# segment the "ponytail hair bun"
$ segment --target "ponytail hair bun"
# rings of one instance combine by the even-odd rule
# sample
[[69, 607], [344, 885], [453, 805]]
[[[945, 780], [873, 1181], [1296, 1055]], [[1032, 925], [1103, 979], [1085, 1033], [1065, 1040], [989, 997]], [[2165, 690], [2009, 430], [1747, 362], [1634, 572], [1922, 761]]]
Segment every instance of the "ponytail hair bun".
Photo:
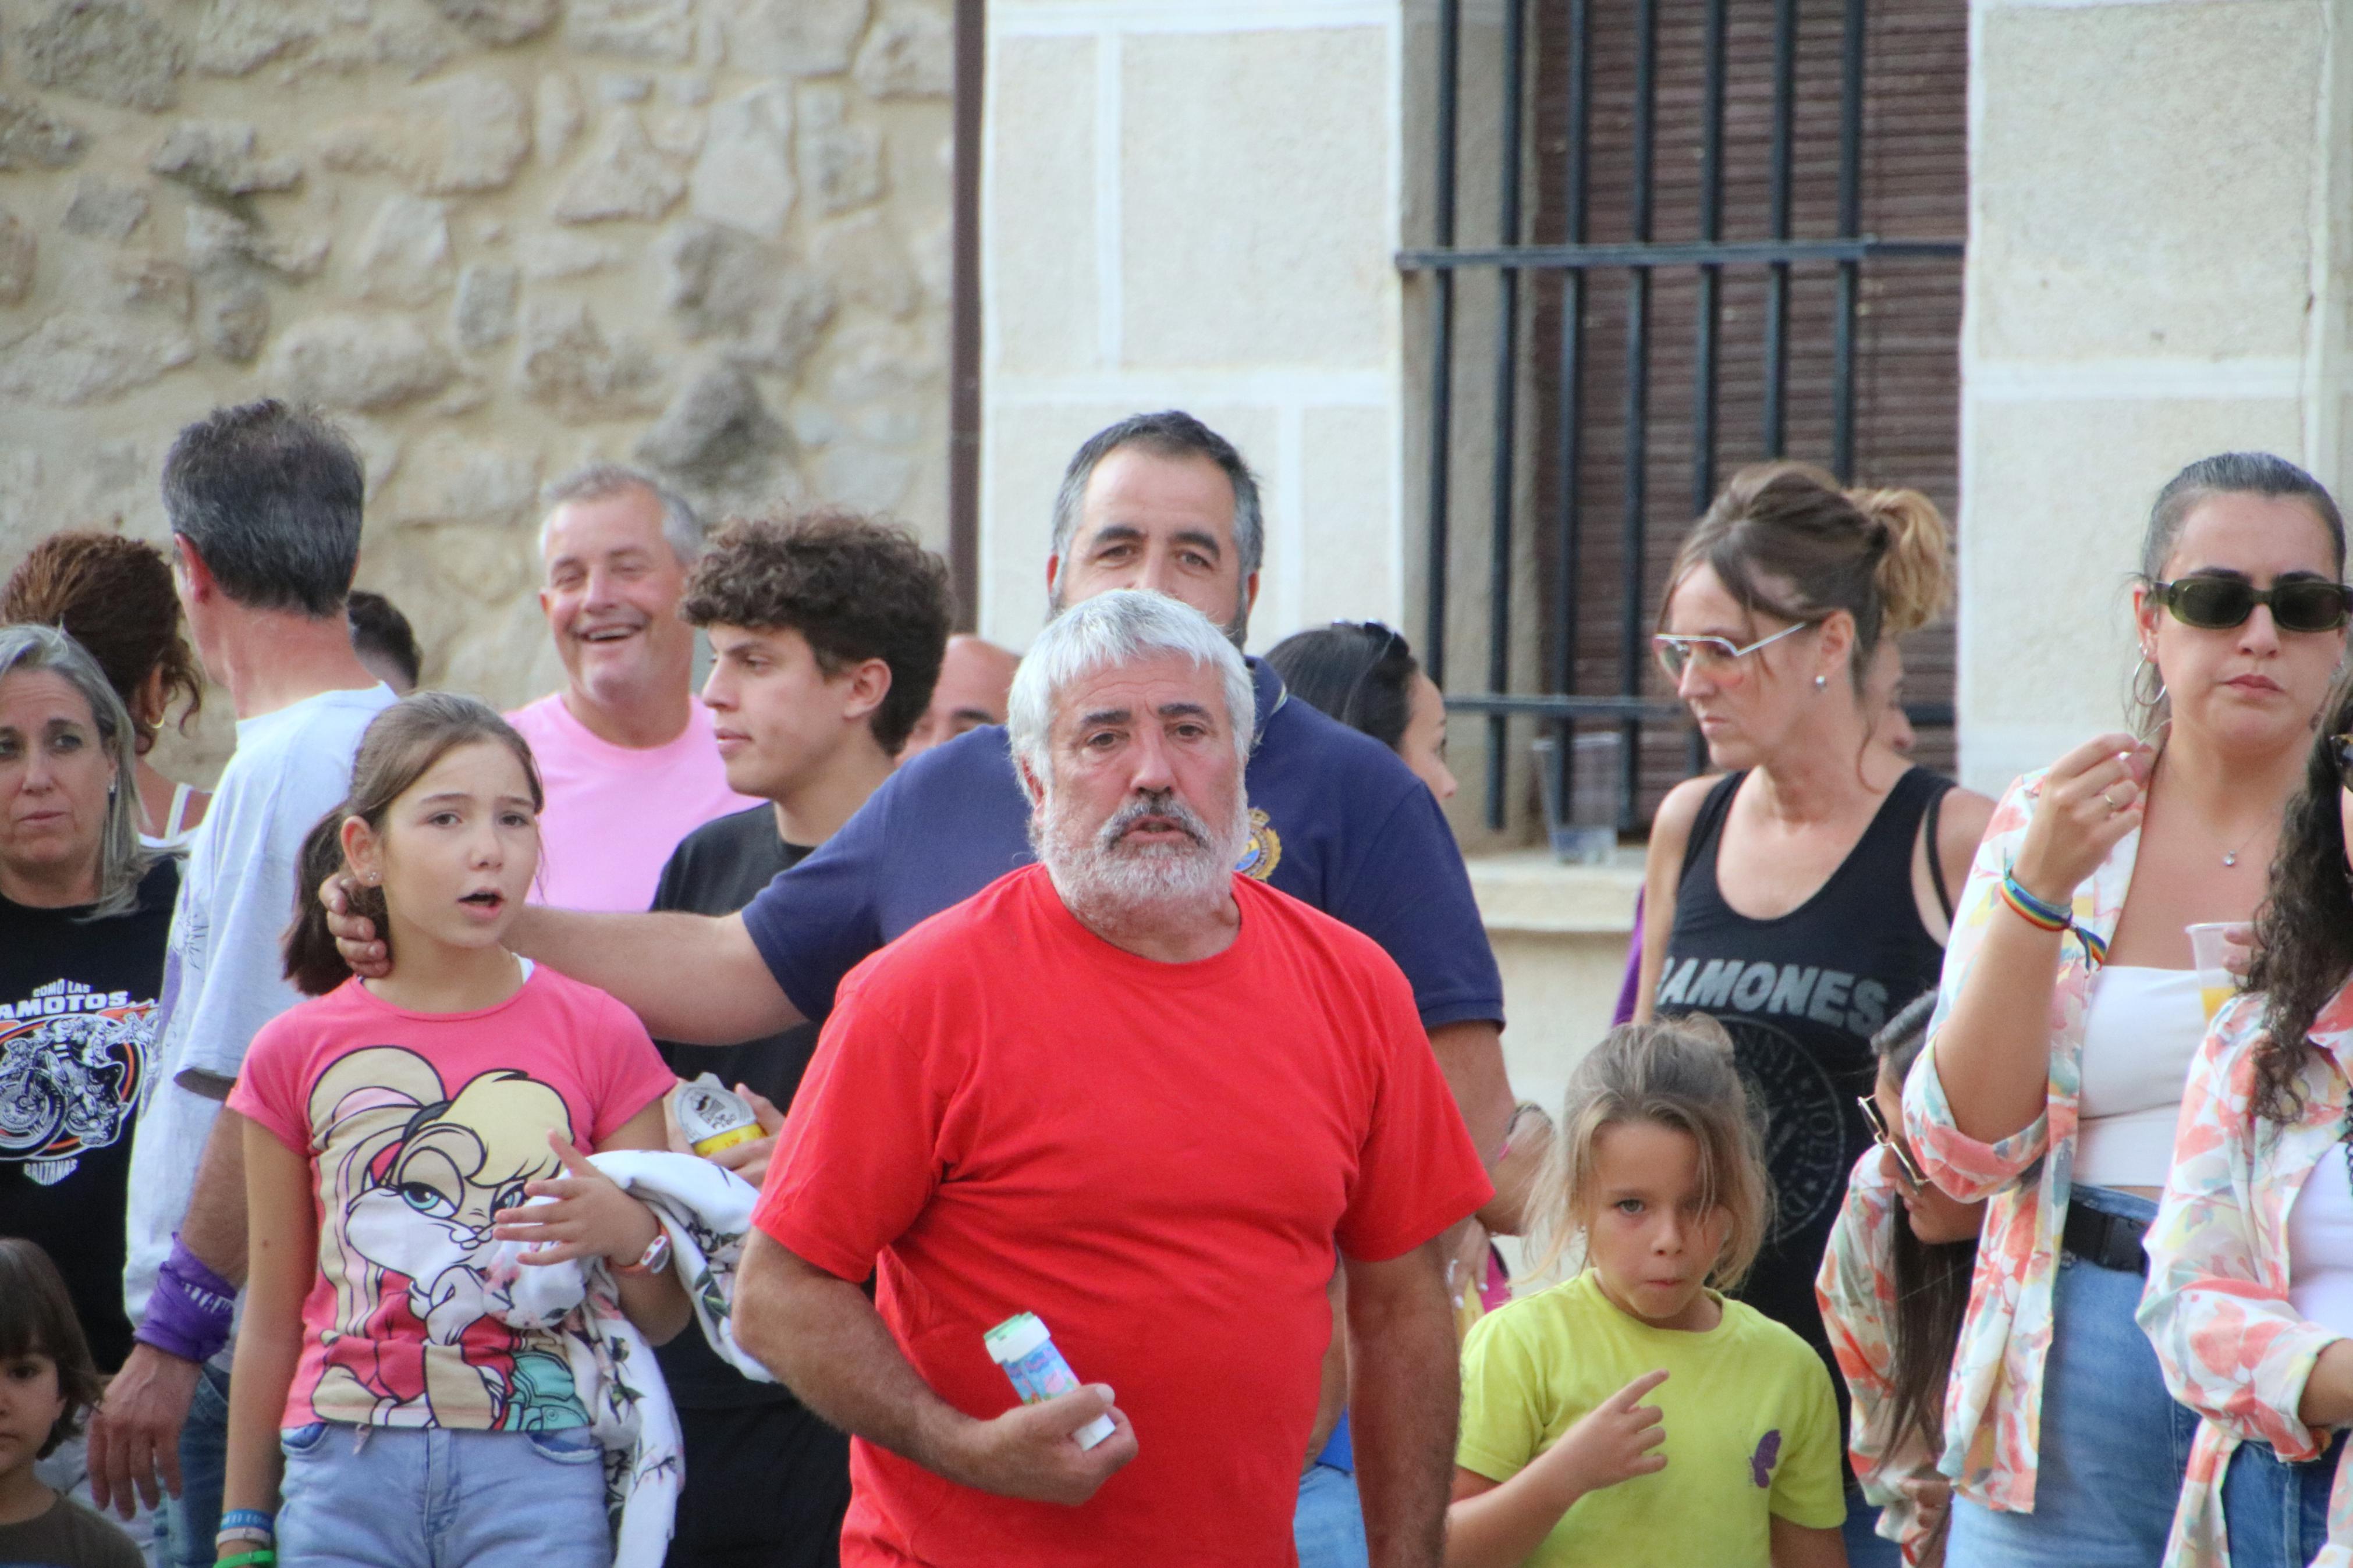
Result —
[[1954, 584], [1951, 530], [1935, 503], [1919, 491], [1908, 489], [1869, 489], [1847, 492], [1859, 511], [1883, 528], [1885, 543], [1873, 574], [1881, 603], [1883, 636], [1902, 637], [1920, 629], [1940, 616], [1950, 603]]

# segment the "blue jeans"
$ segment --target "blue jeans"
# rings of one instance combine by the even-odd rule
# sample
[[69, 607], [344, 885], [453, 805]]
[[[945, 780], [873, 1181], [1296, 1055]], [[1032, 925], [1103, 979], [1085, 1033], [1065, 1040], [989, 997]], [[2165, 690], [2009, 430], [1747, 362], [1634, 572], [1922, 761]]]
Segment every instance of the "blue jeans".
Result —
[[1303, 1475], [1294, 1519], [1294, 1540], [1300, 1568], [1366, 1568], [1368, 1550], [1357, 1489], [1353, 1473], [1319, 1460]]
[[2327, 1514], [2331, 1486], [2347, 1437], [2340, 1432], [2320, 1459], [2304, 1463], [2284, 1463], [2267, 1443], [2243, 1442], [2233, 1454], [2224, 1479], [2223, 1500], [2232, 1568], [2306, 1568], [2327, 1542]]
[[1841, 1531], [1849, 1568], [1904, 1568], [1901, 1545], [1875, 1533], [1882, 1510], [1870, 1502], [1857, 1487], [1850, 1489], [1846, 1496], [1847, 1514]]
[[315, 1423], [281, 1433], [285, 1469], [277, 1523], [279, 1563], [291, 1568], [610, 1568], [612, 1551], [606, 1513], [603, 1452], [587, 1428], [522, 1432], [368, 1427]]
[[[2035, 1502], [2032, 1513], [1997, 1511], [1956, 1495], [1947, 1552], [1947, 1568], [2154, 1568], [2161, 1560], [2184, 1474], [2197, 1418], [2167, 1394], [2154, 1351], [2133, 1318], [2145, 1281], [2138, 1272], [2107, 1269], [2067, 1255], [2061, 1259], [2054, 1287], [2052, 1342], [2044, 1365]], [[2156, 1213], [2152, 1201], [2107, 1189], [2078, 1185], [2071, 1201], [2102, 1212], [2148, 1221]]]
[[214, 1539], [218, 1531], [226, 1474], [229, 1374], [208, 1363], [203, 1365], [179, 1438], [178, 1452], [182, 1481], [181, 1495], [157, 1512], [160, 1527], [154, 1531], [156, 1561], [172, 1568], [208, 1568], [218, 1559]]

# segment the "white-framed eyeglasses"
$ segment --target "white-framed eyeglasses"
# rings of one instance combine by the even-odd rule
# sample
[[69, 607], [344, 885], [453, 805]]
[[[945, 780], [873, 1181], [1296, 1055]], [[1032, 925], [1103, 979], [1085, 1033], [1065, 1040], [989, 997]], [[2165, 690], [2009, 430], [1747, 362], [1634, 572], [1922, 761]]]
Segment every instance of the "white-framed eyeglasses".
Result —
[[1788, 637], [1814, 628], [1818, 622], [1799, 622], [1744, 647], [1737, 647], [1725, 637], [1709, 635], [1657, 634], [1651, 638], [1659, 662], [1670, 679], [1679, 683], [1686, 668], [1694, 661], [1706, 666], [1720, 667], [1731, 664]]

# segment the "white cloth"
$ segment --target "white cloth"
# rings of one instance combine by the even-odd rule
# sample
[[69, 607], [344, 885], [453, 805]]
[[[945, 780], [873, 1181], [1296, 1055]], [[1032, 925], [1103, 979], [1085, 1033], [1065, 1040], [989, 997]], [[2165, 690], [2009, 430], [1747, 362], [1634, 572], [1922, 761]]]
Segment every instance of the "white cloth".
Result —
[[[615, 1568], [659, 1568], [667, 1554], [684, 1466], [679, 1421], [653, 1352], [620, 1308], [614, 1279], [601, 1260], [533, 1267], [517, 1262], [518, 1244], [501, 1242], [492, 1252], [484, 1278], [506, 1302], [497, 1314], [516, 1327], [547, 1327], [561, 1331], [576, 1389], [592, 1415], [591, 1429], [605, 1451], [608, 1510], [615, 1531]], [[766, 1369], [735, 1344], [731, 1325], [734, 1276], [758, 1192], [733, 1173], [695, 1156], [652, 1151], [617, 1151], [590, 1156], [600, 1171], [650, 1206], [671, 1239], [673, 1270], [685, 1289], [697, 1328], [722, 1358], [756, 1382], [775, 1382]]]
[[2078, 1131], [2072, 1176], [2076, 1183], [2112, 1186], [2162, 1188], [2170, 1167], [2174, 1136], [2189, 1067], [2204, 1037], [2206, 1021], [2196, 972], [2109, 964], [2094, 972], [2084, 1027]]
[[195, 830], [184, 823], [187, 805], [194, 794], [193, 786], [184, 782], [176, 784], [161, 836], [150, 836], [142, 831], [138, 835], [141, 845], [151, 851], [162, 854], [185, 854], [189, 847]]
[[2353, 1337], [2353, 1172], [2348, 1172], [2347, 1146], [2341, 1142], [2322, 1157], [2305, 1180], [2288, 1215], [2289, 1298], [2296, 1312], [2305, 1320], [2348, 1337]]
[[262, 1025], [303, 999], [282, 977], [281, 937], [296, 908], [297, 869], [302, 840], [320, 818], [348, 796], [355, 750], [369, 722], [397, 699], [382, 684], [366, 689], [329, 691], [237, 724], [236, 747], [183, 868], [166, 956], [154, 1078], [143, 1088], [129, 1174], [125, 1302], [135, 1324], [185, 1212], [204, 1146], [253, 1037]]

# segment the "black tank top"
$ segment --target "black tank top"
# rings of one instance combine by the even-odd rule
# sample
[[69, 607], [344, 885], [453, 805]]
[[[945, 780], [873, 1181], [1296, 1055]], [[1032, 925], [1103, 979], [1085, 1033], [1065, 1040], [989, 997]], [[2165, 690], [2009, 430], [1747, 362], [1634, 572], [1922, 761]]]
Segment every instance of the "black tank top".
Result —
[[[1766, 1150], [1775, 1194], [1775, 1220], [1739, 1298], [1830, 1353], [1812, 1287], [1852, 1168], [1872, 1140], [1856, 1099], [1873, 1092], [1877, 1067], [1869, 1039], [1896, 1011], [1938, 981], [1944, 949], [1921, 923], [1912, 884], [1912, 858], [1924, 816], [1933, 817], [1952, 782], [1916, 766], [1898, 779], [1852, 851], [1811, 898], [1783, 917], [1754, 921], [1729, 908], [1716, 878], [1722, 829], [1745, 773], [1731, 773], [1710, 791], [1694, 824], [1685, 854], [1656, 1003], [1658, 1015], [1704, 1011], [1722, 1022], [1734, 1039], [1739, 1070], [1766, 1121]], [[1932, 873], [1949, 912], [1938, 861], [1931, 852]]]

